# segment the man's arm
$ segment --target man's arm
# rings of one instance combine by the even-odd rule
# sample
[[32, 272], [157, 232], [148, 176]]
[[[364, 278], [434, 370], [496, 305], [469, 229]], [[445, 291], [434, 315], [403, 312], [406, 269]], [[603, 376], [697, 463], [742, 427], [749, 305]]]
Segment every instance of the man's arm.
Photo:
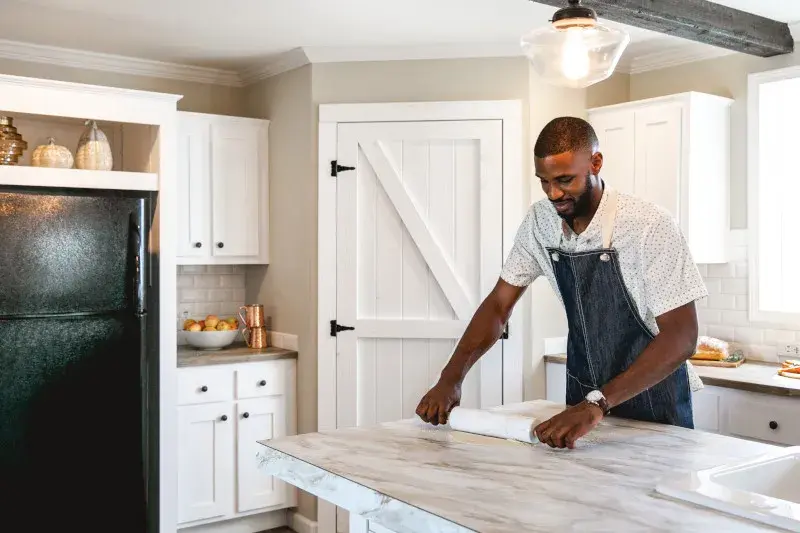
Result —
[[698, 324], [694, 302], [690, 302], [655, 318], [660, 331], [652, 341], [628, 369], [614, 378], [601, 389], [611, 407], [619, 405], [660, 382], [674, 372], [680, 365], [691, 357], [695, 351], [698, 335]]
[[460, 394], [461, 385], [471, 367], [494, 345], [501, 335], [515, 305], [527, 287], [517, 287], [499, 279], [494, 288], [477, 309], [448, 362], [441, 374], [438, 382], [421, 400], [416, 410], [417, 415], [425, 421], [434, 424], [445, 424], [450, 410], [460, 402]]

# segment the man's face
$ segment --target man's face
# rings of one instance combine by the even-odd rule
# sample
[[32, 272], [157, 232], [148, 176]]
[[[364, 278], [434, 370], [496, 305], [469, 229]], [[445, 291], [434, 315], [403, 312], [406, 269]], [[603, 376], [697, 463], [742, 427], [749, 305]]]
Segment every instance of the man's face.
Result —
[[602, 166], [602, 156], [599, 152], [592, 154], [588, 149], [572, 152], [566, 152], [542, 158], [535, 157], [535, 169], [543, 190], [553, 204], [559, 216], [568, 221], [588, 213], [594, 181]]

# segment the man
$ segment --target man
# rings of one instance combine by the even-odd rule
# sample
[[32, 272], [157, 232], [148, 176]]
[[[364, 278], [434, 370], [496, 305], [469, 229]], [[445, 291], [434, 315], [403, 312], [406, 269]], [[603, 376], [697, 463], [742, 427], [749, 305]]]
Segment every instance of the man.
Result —
[[416, 412], [425, 422], [444, 424], [451, 409], [459, 404], [463, 379], [478, 359], [498, 340], [515, 305], [529, 284], [544, 274], [559, 295], [569, 323], [567, 358], [567, 409], [533, 429], [538, 439], [552, 447], [574, 447], [575, 441], [591, 431], [608, 412], [621, 417], [693, 428], [689, 358], [694, 352], [699, 333], [694, 302], [708, 294], [679, 227], [665, 210], [635, 197], [617, 192], [600, 178], [603, 159], [594, 130], [585, 120], [562, 116], [548, 123], [539, 135], [534, 150], [536, 174], [547, 197], [532, 206], [520, 228], [496, 286], [478, 308], [435, 386], [421, 399]]

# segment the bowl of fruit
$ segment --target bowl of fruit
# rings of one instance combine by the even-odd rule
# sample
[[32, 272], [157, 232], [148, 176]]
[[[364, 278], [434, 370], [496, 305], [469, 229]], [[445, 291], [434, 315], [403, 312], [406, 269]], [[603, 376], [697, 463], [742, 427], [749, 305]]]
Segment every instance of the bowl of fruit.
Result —
[[215, 315], [208, 315], [203, 320], [185, 319], [183, 326], [183, 334], [187, 344], [199, 349], [208, 350], [218, 350], [232, 344], [239, 334], [238, 325], [238, 319], [234, 317], [220, 318]]

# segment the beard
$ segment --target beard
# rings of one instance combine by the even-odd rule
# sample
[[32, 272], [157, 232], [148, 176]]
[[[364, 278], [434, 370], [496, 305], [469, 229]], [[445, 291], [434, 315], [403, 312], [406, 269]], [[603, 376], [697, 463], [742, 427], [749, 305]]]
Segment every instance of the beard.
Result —
[[567, 223], [571, 228], [575, 218], [588, 214], [590, 210], [592, 193], [594, 185], [591, 172], [587, 172], [585, 180], [585, 186], [583, 190], [574, 200], [574, 204], [572, 212], [568, 214], [560, 215]]

